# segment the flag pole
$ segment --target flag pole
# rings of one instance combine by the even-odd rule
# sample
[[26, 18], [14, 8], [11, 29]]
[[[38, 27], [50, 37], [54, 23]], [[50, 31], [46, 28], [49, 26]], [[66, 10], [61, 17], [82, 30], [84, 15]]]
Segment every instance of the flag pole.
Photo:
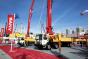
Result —
[[[13, 37], [12, 38], [13, 35], [11, 34], [12, 39], [11, 37], [10, 39], [11, 43], [10, 52], [15, 52], [13, 49], [12, 45]], [[15, 12], [14, 14], [14, 19], [15, 21]], [[14, 27], [14, 21], [13, 22], [13, 29]], [[12, 34], [14, 31], [15, 30], [12, 30]], [[14, 36], [15, 36], [16, 35], [14, 35]]]

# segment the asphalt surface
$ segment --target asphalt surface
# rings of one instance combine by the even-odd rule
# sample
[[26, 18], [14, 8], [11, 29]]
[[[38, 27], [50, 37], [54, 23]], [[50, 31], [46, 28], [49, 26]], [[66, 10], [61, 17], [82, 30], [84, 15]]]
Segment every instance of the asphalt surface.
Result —
[[[62, 46], [61, 51], [60, 53], [59, 49], [53, 49], [49, 50], [45, 49], [38, 49], [38, 48], [34, 46], [30, 46], [28, 47], [24, 48], [26, 47], [21, 47], [29, 50], [30, 49], [35, 50], [46, 53], [55, 55], [55, 56], [59, 57], [63, 57], [65, 59], [88, 59], [87, 56], [88, 58], [88, 53], [87, 49], [81, 49], [77, 47], [71, 47], [73, 48], [67, 47], [63, 47]], [[1, 50], [0, 51], [0, 59], [11, 59], [8, 55]]]
[[66, 59], [88, 59], [88, 53], [87, 49], [83, 49], [79, 47], [63, 47], [62, 46], [61, 51], [60, 53], [59, 49], [53, 49], [49, 50], [45, 49], [39, 49], [34, 46], [30, 46], [25, 49], [31, 49], [39, 51], [50, 54], [54, 54], [55, 55], [58, 57], [62, 57]]
[[3, 51], [1, 49], [0, 51], [0, 59], [11, 59], [11, 57]]

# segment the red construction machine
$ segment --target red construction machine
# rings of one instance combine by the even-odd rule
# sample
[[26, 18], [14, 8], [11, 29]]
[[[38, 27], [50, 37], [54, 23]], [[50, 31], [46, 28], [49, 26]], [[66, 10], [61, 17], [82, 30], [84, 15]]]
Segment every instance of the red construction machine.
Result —
[[46, 28], [46, 32], [45, 33], [37, 34], [36, 37], [36, 41], [35, 45], [39, 48], [48, 48], [48, 49], [61, 47], [60, 44], [61, 46], [60, 42], [61, 36], [59, 34], [55, 34], [52, 30], [52, 0], [47, 0], [47, 15]]
[[30, 22], [32, 17], [32, 13], [34, 5], [35, 0], [32, 0], [32, 3], [30, 8], [29, 11], [28, 23], [27, 35], [25, 36], [29, 37], [30, 31]]

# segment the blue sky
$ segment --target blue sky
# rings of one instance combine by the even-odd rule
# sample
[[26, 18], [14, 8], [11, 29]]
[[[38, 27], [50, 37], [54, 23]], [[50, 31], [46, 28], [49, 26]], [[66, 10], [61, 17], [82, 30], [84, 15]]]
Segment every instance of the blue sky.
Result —
[[[79, 26], [84, 28], [87, 29], [88, 25], [88, 16], [82, 16], [81, 17], [80, 12], [88, 9], [88, 0], [53, 0], [52, 11], [52, 22], [53, 24], [52, 25], [55, 33], [56, 32], [65, 32], [66, 29], [74, 29]], [[0, 28], [3, 26], [5, 26], [5, 24], [7, 21], [7, 15], [10, 13], [15, 13], [20, 17], [17, 19], [15, 19], [15, 24], [17, 24], [17, 28], [16, 28], [18, 32], [18, 29], [20, 29], [20, 25], [22, 22], [22, 25], [23, 29], [24, 27], [23, 32], [27, 32], [28, 14], [29, 16], [29, 8], [31, 4], [32, 0], [0, 0]], [[31, 20], [30, 31], [34, 33], [40, 33], [41, 31], [41, 27], [40, 23], [42, 22], [44, 25], [44, 26], [46, 25], [47, 9], [47, 0], [35, 0], [35, 2], [33, 12], [32, 18]]]

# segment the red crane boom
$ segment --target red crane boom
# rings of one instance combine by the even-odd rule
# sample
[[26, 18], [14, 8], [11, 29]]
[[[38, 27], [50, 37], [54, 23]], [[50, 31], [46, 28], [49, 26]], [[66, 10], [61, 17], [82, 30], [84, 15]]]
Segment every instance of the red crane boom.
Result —
[[49, 34], [53, 34], [52, 27], [52, 0], [47, 0], [47, 16], [46, 29], [46, 33]]
[[29, 36], [30, 28], [30, 23], [32, 15], [33, 8], [34, 6], [34, 2], [36, 1], [32, 0], [32, 3], [30, 8], [29, 11], [28, 23], [27, 35], [28, 36]]

